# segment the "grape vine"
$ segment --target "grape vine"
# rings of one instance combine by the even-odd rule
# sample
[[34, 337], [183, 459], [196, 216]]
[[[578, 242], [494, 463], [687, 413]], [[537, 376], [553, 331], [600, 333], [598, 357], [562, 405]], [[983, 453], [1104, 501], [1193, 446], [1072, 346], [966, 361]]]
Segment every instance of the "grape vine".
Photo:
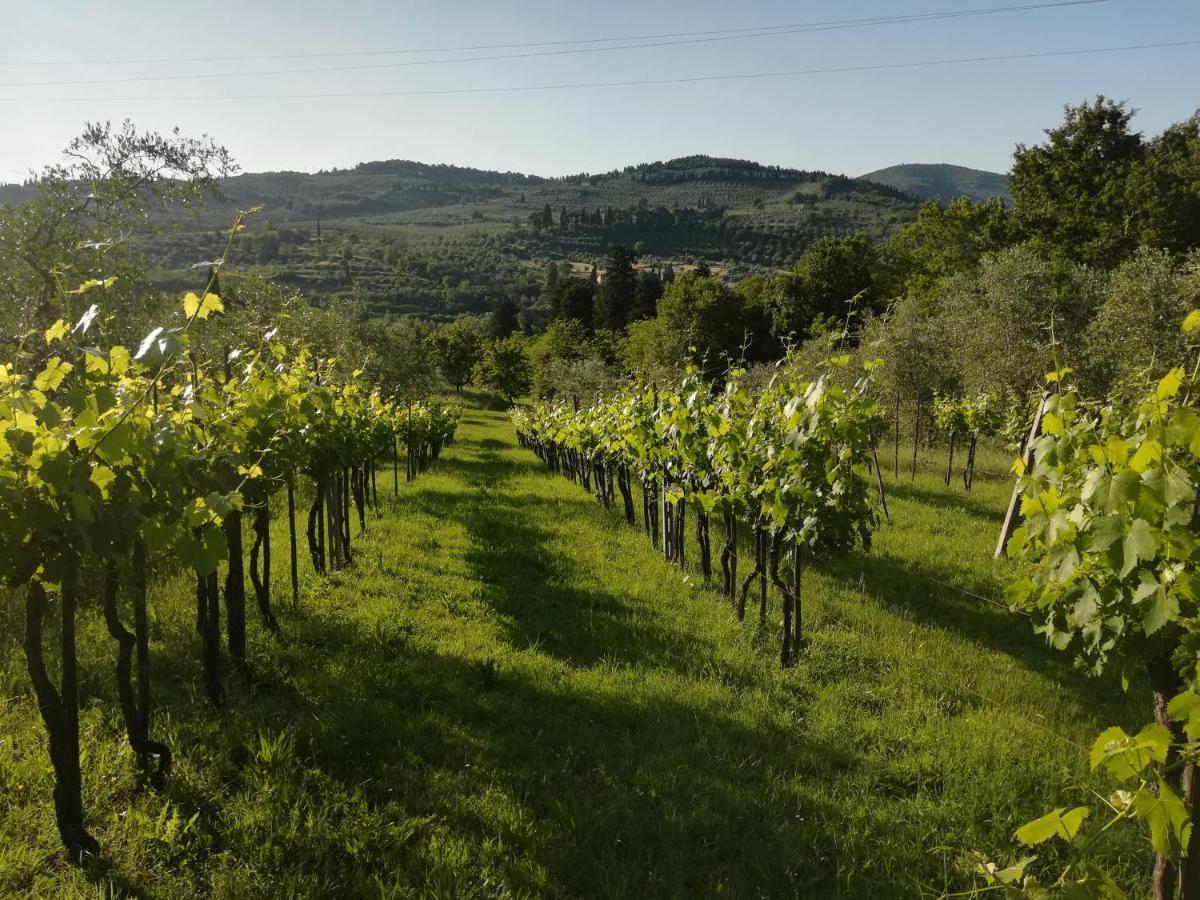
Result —
[[[621, 492], [626, 521], [637, 524], [631, 486], [635, 477], [642, 486], [644, 528], [671, 561], [684, 565], [687, 509], [694, 509], [700, 567], [706, 580], [713, 576], [710, 522], [715, 515], [723, 520], [726, 538], [721, 554], [724, 593], [744, 621], [749, 593], [757, 582], [760, 624], [767, 624], [769, 585], [774, 584], [782, 598], [783, 635], [780, 653], [783, 666], [792, 666], [802, 649], [801, 574], [804, 560], [843, 553], [859, 543], [868, 546], [878, 517], [868, 468], [873, 464], [872, 432], [882, 423], [882, 412], [870, 395], [870, 373], [881, 364], [873, 359], [850, 387], [843, 387], [825, 373], [810, 381], [781, 366], [764, 391], [755, 397], [744, 384], [744, 370], [732, 369], [718, 392], [692, 367], [676, 385], [634, 385], [585, 409], [545, 402], [511, 412], [521, 444], [535, 451], [552, 471], [560, 472], [590, 490], [608, 507]], [[755, 552], [751, 571], [738, 583], [737, 528], [743, 521], [754, 535]], [[830, 360], [832, 367], [849, 367], [847, 356]]]
[[[208, 699], [222, 699], [222, 611], [218, 569], [224, 564], [224, 637], [234, 666], [247, 666], [244, 517], [250, 521], [249, 576], [262, 625], [273, 634], [281, 630], [271, 602], [271, 499], [287, 489], [292, 600], [299, 601], [295, 508], [301, 473], [314, 483], [307, 540], [316, 572], [351, 564], [351, 504], [365, 530], [367, 507], [379, 508], [375, 468], [404, 445], [411, 479], [453, 438], [458, 412], [431, 401], [401, 408], [373, 391], [360, 372], [341, 378], [330, 360], [316, 359], [305, 347], [282, 339], [276, 326], [211, 360], [194, 340], [197, 331], [225, 308], [215, 290], [185, 294], [177, 321], [152, 329], [135, 349], [107, 343], [103, 296], [112, 281], [97, 277], [64, 296], [64, 304], [97, 290], [101, 297], [72, 323], [60, 319], [42, 334], [26, 341], [11, 361], [0, 363], [0, 579], [25, 593], [24, 648], [30, 677], [47, 734], [54, 779], [54, 808], [62, 842], [75, 861], [100, 853], [98, 843], [86, 828], [82, 797], [76, 619], [97, 583], [106, 628], [116, 643], [117, 692], [131, 748], [155, 785], [169, 774], [172, 751], [153, 735], [147, 582], [159, 562], [170, 558], [193, 573], [196, 589], [196, 622]], [[48, 663], [44, 634], [47, 615], [56, 598], [60, 622], [58, 666]], [[123, 598], [132, 606], [132, 632], [121, 615]], [[214, 288], [219, 260], [208, 283]]]

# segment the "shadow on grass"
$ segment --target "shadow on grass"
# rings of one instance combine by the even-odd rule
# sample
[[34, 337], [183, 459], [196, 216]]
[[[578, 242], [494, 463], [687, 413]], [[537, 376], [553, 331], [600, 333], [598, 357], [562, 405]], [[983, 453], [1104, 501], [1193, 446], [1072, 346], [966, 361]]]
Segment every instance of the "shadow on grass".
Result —
[[993, 588], [990, 582], [967, 577], [961, 572], [948, 582], [941, 571], [933, 572], [913, 562], [856, 551], [841, 559], [820, 563], [818, 570], [840, 582], [846, 589], [861, 590], [885, 607], [896, 611], [921, 625], [953, 631], [981, 646], [1004, 654], [1026, 669], [1049, 677], [1073, 695], [1078, 702], [1096, 708], [1113, 708], [1113, 697], [1122, 694], [1116, 677], [1088, 678], [1073, 667], [1070, 656], [1047, 647], [1044, 639], [1033, 632], [1033, 624], [1029, 618], [981, 599]]
[[992, 502], [978, 496], [961, 491], [953, 493], [948, 489], [933, 489], [917, 484], [911, 484], [903, 478], [900, 482], [890, 481], [884, 482], [888, 500], [895, 498], [921, 504], [932, 508], [950, 511], [958, 515], [965, 515], [994, 525], [998, 532], [1003, 520], [1004, 510]]
[[[357, 896], [345, 873], [380, 870], [424, 894], [440, 870], [429, 849], [452, 835], [472, 848], [470, 864], [454, 871], [452, 895], [492, 895], [498, 887], [553, 896], [706, 896], [721, 884], [735, 896], [792, 894], [800, 887], [832, 891], [837, 880], [839, 836], [852, 827], [841, 812], [803, 787], [855, 768], [855, 757], [844, 748], [823, 745], [772, 718], [750, 714], [743, 719], [657, 685], [567, 682], [536, 660], [545, 655], [594, 662], [603, 651], [661, 666], [685, 663], [686, 644], [652, 628], [620, 625], [620, 599], [598, 593], [571, 601], [563, 590], [541, 611], [500, 590], [513, 623], [507, 637], [517, 641], [540, 636], [536, 649], [498, 646], [499, 659], [476, 661], [436, 652], [400, 627], [369, 628], [327, 612], [291, 616], [289, 644], [247, 679], [229, 677], [227, 702], [216, 712], [179, 685], [195, 667], [193, 642], [183, 629], [168, 635], [162, 681], [174, 685], [159, 702], [186, 768], [202, 769], [223, 786], [224, 797], [214, 798], [184, 778], [173, 778], [166, 796], [185, 813], [201, 813], [202, 847], [229, 854], [283, 891], [299, 884], [342, 887], [330, 892]], [[414, 836], [405, 843], [348, 823], [373, 814], [390, 822], [408, 818]], [[137, 897], [141, 873], [108, 870], [103, 880]], [[258, 743], [287, 732], [290, 747], [268, 757]], [[297, 816], [310, 823], [290, 841], [285, 835]], [[519, 530], [509, 532], [514, 543], [530, 539]]]

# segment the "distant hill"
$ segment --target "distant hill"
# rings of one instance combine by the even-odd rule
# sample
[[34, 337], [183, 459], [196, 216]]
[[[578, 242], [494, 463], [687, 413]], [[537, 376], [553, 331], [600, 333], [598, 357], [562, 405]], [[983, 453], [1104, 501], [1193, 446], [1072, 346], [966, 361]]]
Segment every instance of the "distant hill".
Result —
[[[228, 272], [259, 272], [314, 297], [356, 296], [375, 309], [442, 319], [490, 309], [500, 295], [516, 296], [531, 309], [545, 304], [544, 282], [550, 261], [586, 273], [616, 242], [635, 248], [649, 268], [672, 264], [678, 271], [702, 260], [730, 279], [790, 266], [818, 238], [862, 233], [879, 242], [915, 216], [920, 199], [893, 186], [839, 175], [699, 155], [632, 166], [604, 173], [552, 178], [398, 160], [379, 161], [315, 174], [292, 172], [247, 173], [222, 180], [226, 202], [210, 203], [197, 218], [173, 222], [174, 227], [143, 239], [158, 287], [174, 290], [195, 287], [194, 263], [214, 258], [224, 244], [223, 232], [239, 209], [261, 207], [236, 243]], [[21, 199], [27, 188], [0, 188], [0, 203]]]
[[948, 164], [902, 164], [888, 167], [859, 177], [863, 180], [891, 186], [926, 200], [936, 200], [947, 204], [954, 198], [964, 196], [976, 201], [1000, 196], [1006, 204], [1012, 202], [1007, 175]]
[[36, 191], [33, 187], [15, 184], [0, 184], [0, 204], [14, 204], [19, 203], [31, 198], [35, 195]]

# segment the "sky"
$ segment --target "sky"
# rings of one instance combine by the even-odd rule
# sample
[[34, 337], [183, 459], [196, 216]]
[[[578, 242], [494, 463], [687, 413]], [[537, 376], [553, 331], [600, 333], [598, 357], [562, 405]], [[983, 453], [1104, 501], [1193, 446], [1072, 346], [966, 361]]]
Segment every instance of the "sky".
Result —
[[[228, 148], [244, 171], [324, 169], [392, 157], [546, 175], [594, 172], [699, 153], [855, 175], [903, 162], [944, 162], [1006, 172], [1015, 143], [1037, 143], [1062, 117], [1063, 106], [1104, 94], [1136, 107], [1135, 127], [1152, 135], [1200, 108], [1200, 45], [908, 67], [895, 65], [1200, 40], [1200, 0], [1115, 0], [977, 15], [958, 13], [1053, 2], [1049, 0], [690, 0], [606, 0], [444, 0], [419, 2], [218, 0], [131, 0], [81, 4], [74, 0], [0, 0], [0, 182], [14, 182], [53, 161], [86, 121], [130, 119], [141, 129], [209, 135]], [[810, 74], [667, 83], [523, 90], [515, 88], [798, 72]], [[914, 16], [923, 19], [849, 25], [846, 21]]]

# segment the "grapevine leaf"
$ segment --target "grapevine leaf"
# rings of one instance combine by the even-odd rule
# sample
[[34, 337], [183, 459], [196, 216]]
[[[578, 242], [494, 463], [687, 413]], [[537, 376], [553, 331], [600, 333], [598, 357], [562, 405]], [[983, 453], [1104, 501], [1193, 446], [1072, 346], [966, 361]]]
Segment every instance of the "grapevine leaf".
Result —
[[1072, 842], [1089, 813], [1089, 808], [1080, 806], [1068, 811], [1061, 807], [1019, 828], [1015, 834], [1016, 839], [1027, 846], [1035, 846], [1057, 836], [1067, 842]]
[[97, 304], [92, 304], [86, 312], [79, 319], [72, 331], [82, 335], [87, 333], [99, 312], [99, 308]]
[[112, 469], [107, 466], [100, 465], [93, 468], [89, 479], [98, 487], [103, 497], [107, 499], [109, 495], [108, 486], [115, 480], [116, 476]]
[[1167, 708], [1168, 714], [1172, 720], [1183, 722], [1185, 733], [1193, 739], [1200, 737], [1200, 695], [1190, 691], [1185, 691], [1171, 700]]
[[1093, 520], [1087, 532], [1087, 549], [1093, 552], [1101, 552], [1123, 538], [1122, 522], [1119, 516], [1104, 516]]
[[1170, 859], [1178, 859], [1189, 840], [1192, 824], [1187, 809], [1180, 798], [1164, 780], [1156, 775], [1157, 793], [1144, 789], [1139, 790], [1134, 794], [1133, 807], [1136, 815], [1145, 822], [1150, 832], [1151, 843], [1157, 854]]
[[223, 312], [224, 308], [220, 299], [216, 294], [206, 293], [202, 299], [193, 292], [189, 292], [184, 296], [183, 305], [185, 317], [190, 320], [196, 318], [205, 320], [214, 312]]
[[1171, 743], [1171, 732], [1163, 726], [1155, 723], [1146, 726], [1135, 736], [1130, 736], [1122, 729], [1116, 726], [1108, 728], [1098, 737], [1091, 750], [1090, 759], [1093, 769], [1102, 767], [1113, 777], [1123, 780], [1139, 776], [1153, 763], [1165, 763]]
[[169, 545], [171, 534], [171, 530], [166, 524], [161, 514], [156, 513], [141, 524], [139, 530], [148, 551], [152, 554], [165, 550]]
[[1140, 473], [1154, 463], [1162, 460], [1162, 446], [1158, 441], [1151, 438], [1143, 442], [1139, 447], [1129, 465], [1133, 471]]
[[1133, 523], [1123, 540], [1124, 561], [1120, 573], [1120, 577], [1124, 578], [1135, 568], [1139, 561], [1144, 561], [1154, 558], [1156, 551], [1156, 542], [1149, 523], [1145, 519], [1137, 518]]
[[117, 279], [114, 275], [113, 277], [106, 279], [90, 279], [84, 282], [76, 289], [66, 292], [70, 295], [80, 295], [97, 288], [106, 288], [114, 284]]
[[149, 353], [154, 346], [159, 336], [164, 331], [163, 327], [159, 326], [150, 331], [143, 339], [137, 351], [134, 356], [134, 360], [140, 360]]
[[34, 378], [34, 387], [42, 391], [52, 391], [57, 389], [62, 383], [65, 378], [73, 369], [72, 365], [55, 356], [48, 361], [45, 368]]
[[110, 348], [108, 355], [110, 369], [113, 374], [119, 377], [124, 375], [128, 369], [131, 358], [129, 351], [123, 346], [118, 345]]
[[68, 333], [69, 329], [68, 324], [59, 318], [45, 333], [45, 339], [47, 344], [60, 340]]
[[1167, 400], [1176, 396], [1182, 384], [1185, 374], [1182, 368], [1174, 367], [1160, 380], [1156, 389], [1156, 399], [1160, 400]]

